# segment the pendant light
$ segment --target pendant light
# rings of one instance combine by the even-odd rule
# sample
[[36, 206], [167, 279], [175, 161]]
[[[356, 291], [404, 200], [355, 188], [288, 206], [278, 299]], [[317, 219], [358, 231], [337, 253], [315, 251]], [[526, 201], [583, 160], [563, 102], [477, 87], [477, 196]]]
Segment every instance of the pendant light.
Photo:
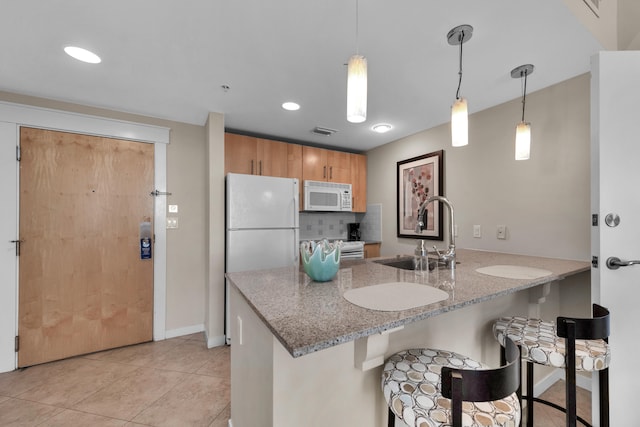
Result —
[[356, 0], [356, 54], [351, 57], [348, 62], [347, 75], [347, 120], [352, 123], [360, 123], [366, 121], [367, 107], [367, 62], [366, 58], [358, 53], [358, 0]]
[[527, 160], [530, 158], [531, 124], [525, 121], [526, 90], [527, 80], [527, 76], [533, 73], [534, 67], [532, 64], [526, 64], [515, 68], [511, 72], [511, 78], [520, 78], [523, 82], [522, 111], [522, 115], [521, 122], [517, 124], [516, 128], [515, 151], [515, 160]]
[[452, 146], [456, 147], [468, 145], [468, 112], [466, 99], [460, 97], [460, 90], [462, 79], [462, 45], [472, 37], [473, 27], [469, 25], [461, 25], [451, 29], [447, 35], [448, 44], [453, 45], [460, 45], [459, 62], [459, 80], [456, 94], [456, 98], [452, 107], [451, 124]]

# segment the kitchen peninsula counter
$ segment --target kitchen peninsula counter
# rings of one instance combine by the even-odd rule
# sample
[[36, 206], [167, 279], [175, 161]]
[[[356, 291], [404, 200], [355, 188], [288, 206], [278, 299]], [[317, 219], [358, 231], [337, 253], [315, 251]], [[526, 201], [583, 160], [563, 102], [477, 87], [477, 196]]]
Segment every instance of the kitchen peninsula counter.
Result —
[[[571, 289], [571, 300], [580, 292], [589, 293], [589, 262], [505, 254], [461, 249], [457, 254], [458, 263], [453, 280], [450, 270], [435, 270], [424, 276], [367, 260], [344, 261], [335, 279], [324, 283], [312, 282], [301, 268], [285, 268], [228, 274], [231, 305], [231, 422], [233, 427], [288, 427], [309, 426], [386, 427], [386, 407], [380, 385], [381, 365], [386, 357], [399, 350], [427, 346], [460, 352], [490, 365], [496, 365], [499, 358], [499, 346], [491, 334], [491, 325], [495, 318], [504, 315], [528, 315], [546, 299], [550, 288], [554, 290], [550, 295], [559, 299], [559, 286]], [[344, 291], [388, 282], [413, 282], [438, 287], [450, 294], [448, 300], [407, 310], [390, 312], [370, 310], [350, 303], [343, 297]], [[475, 269], [493, 265], [517, 265], [549, 270], [551, 275], [535, 279], [510, 279], [482, 274]]]
[[[470, 250], [458, 249], [457, 254], [458, 263], [453, 280], [449, 270], [434, 270], [425, 275], [418, 275], [413, 271], [402, 270], [367, 260], [342, 261], [338, 275], [331, 281], [322, 283], [312, 281], [301, 268], [287, 268], [226, 274], [230, 281], [239, 291], [263, 322], [294, 358], [316, 351], [437, 315], [546, 283], [562, 279], [570, 275], [589, 270], [591, 264], [587, 262]], [[343, 298], [343, 293], [347, 290], [389, 282], [404, 282], [423, 283], [443, 289], [449, 293], [449, 299], [441, 302], [398, 312], [374, 311], [354, 305]], [[513, 279], [491, 276], [477, 272], [477, 268], [492, 265], [513, 265], [533, 267], [552, 271], [551, 275], [535, 279]]]

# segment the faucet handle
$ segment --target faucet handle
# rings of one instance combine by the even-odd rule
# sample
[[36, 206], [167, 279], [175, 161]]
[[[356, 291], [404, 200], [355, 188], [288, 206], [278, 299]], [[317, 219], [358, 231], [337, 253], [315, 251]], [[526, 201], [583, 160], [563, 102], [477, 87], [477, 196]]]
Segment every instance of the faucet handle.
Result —
[[440, 257], [441, 259], [442, 255], [436, 246], [435, 244], [433, 247], [433, 248], [435, 251], [439, 259]]

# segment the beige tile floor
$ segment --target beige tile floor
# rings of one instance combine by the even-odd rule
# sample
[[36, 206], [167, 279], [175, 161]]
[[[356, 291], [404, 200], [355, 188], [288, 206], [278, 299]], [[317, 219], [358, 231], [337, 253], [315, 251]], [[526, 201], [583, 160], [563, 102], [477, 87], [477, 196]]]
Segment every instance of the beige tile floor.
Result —
[[228, 346], [207, 349], [202, 333], [183, 337], [111, 350], [31, 367], [21, 370], [0, 374], [0, 426], [189, 426], [226, 427], [230, 412], [230, 352]]
[[[80, 426], [110, 427], [125, 426], [189, 426], [226, 427], [230, 412], [230, 347], [206, 348], [203, 333], [116, 349], [36, 366], [12, 372], [0, 374], [0, 426], [63, 426], [67, 427]], [[563, 413], [540, 404], [535, 404], [535, 427], [560, 427], [565, 425]], [[589, 421], [591, 411], [590, 392], [578, 388], [578, 413]], [[564, 404], [564, 383], [559, 381], [546, 391], [542, 398]]]
[[[565, 427], [566, 425], [564, 413], [541, 403], [534, 403], [534, 427]], [[587, 421], [591, 422], [591, 393], [578, 387], [576, 399], [577, 405], [577, 413]], [[556, 403], [564, 407], [565, 397], [565, 385], [564, 381], [558, 381], [552, 386], [546, 390], [540, 398]], [[579, 427], [582, 424], [578, 423]]]

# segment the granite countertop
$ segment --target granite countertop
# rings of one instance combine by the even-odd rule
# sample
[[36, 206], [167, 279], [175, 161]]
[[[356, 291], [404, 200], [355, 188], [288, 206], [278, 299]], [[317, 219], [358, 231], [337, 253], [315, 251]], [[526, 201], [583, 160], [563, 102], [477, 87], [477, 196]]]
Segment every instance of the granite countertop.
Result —
[[[294, 358], [327, 348], [470, 305], [564, 278], [591, 269], [588, 261], [577, 261], [458, 249], [455, 277], [451, 277], [452, 270], [435, 270], [426, 275], [379, 264], [369, 260], [344, 260], [336, 277], [330, 282], [313, 282], [302, 269], [293, 267], [245, 272], [228, 273], [227, 277], [274, 335]], [[353, 305], [341, 296], [346, 290], [390, 282], [404, 282], [421, 283], [437, 287], [448, 292], [450, 296], [445, 301], [401, 311], [392, 312], [372, 310]], [[553, 274], [537, 279], [510, 279], [485, 275], [474, 270], [491, 265], [517, 265], [549, 270]]]

